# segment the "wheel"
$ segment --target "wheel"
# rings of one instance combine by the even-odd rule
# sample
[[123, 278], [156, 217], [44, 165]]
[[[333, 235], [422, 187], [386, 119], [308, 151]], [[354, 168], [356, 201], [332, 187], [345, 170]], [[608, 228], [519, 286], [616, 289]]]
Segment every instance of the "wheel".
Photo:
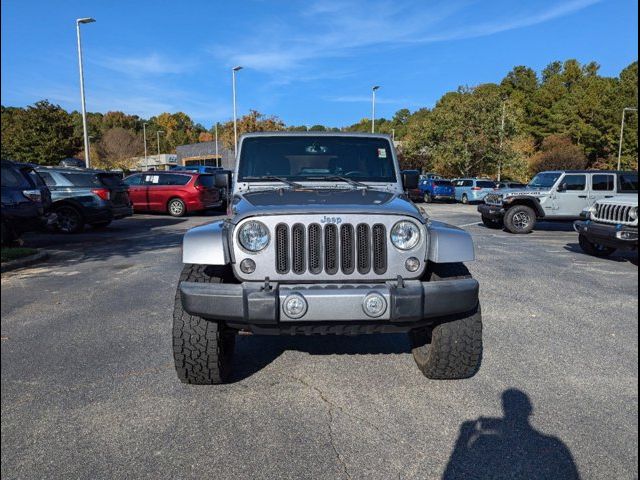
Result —
[[501, 219], [495, 220], [488, 217], [482, 216], [482, 220], [483, 224], [489, 228], [494, 229], [499, 229], [503, 228], [504, 224], [503, 220]]
[[[220, 384], [228, 380], [231, 370], [235, 340], [235, 331], [227, 327], [224, 323], [210, 320], [188, 314], [183, 309], [178, 285], [175, 298], [173, 317], [173, 352], [175, 368], [179, 379], [184, 383], [201, 385], [206, 384]], [[223, 283], [226, 274], [208, 266], [188, 265], [184, 267], [179, 281], [211, 283]]]
[[57, 216], [57, 229], [62, 232], [70, 234], [79, 233], [84, 229], [84, 221], [79, 210], [74, 207], [67, 205], [57, 207], [54, 211]]
[[1, 239], [0, 243], [4, 246], [4, 245], [8, 245], [15, 240], [15, 235], [13, 231], [5, 221], [1, 221]]
[[588, 254], [594, 256], [598, 257], [603, 258], [607, 257], [613, 254], [617, 250], [614, 248], [605, 246], [591, 242], [587, 237], [580, 233], [579, 238], [579, 244], [583, 251]]
[[186, 213], [186, 205], [181, 199], [177, 198], [172, 198], [168, 203], [168, 212], [171, 216], [178, 217], [183, 217]]
[[536, 213], [532, 208], [525, 205], [515, 205], [506, 212], [504, 219], [504, 224], [508, 231], [515, 234], [525, 234], [529, 233], [534, 229], [536, 222]]
[[425, 203], [432, 203], [432, 195], [427, 192], [426, 194], [425, 192], [423, 199]]
[[[474, 376], [480, 368], [483, 350], [482, 337], [482, 322], [480, 304], [474, 310], [462, 316], [439, 324], [432, 328], [412, 331], [410, 335], [413, 357], [418, 367], [425, 377], [432, 379], [462, 379]], [[430, 281], [437, 281], [450, 280], [458, 278], [472, 278], [464, 264], [443, 264], [435, 265], [435, 269], [430, 273]]]
[[91, 227], [95, 229], [100, 229], [105, 228], [111, 224], [111, 220], [107, 221], [105, 221], [91, 224]]
[[461, 200], [462, 203], [466, 205], [467, 204], [469, 204], [469, 200], [467, 194], [463, 194]]

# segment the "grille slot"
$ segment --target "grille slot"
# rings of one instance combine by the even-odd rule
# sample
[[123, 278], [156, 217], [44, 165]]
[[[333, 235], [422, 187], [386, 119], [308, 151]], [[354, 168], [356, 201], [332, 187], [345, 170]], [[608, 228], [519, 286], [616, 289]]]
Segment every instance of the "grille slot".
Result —
[[354, 227], [350, 224], [341, 225], [340, 231], [341, 241], [340, 245], [341, 263], [341, 269], [344, 274], [349, 274], [353, 273], [355, 268], [354, 237]]
[[292, 271], [297, 274], [305, 273], [306, 267], [306, 263], [305, 259], [306, 255], [305, 248], [305, 226], [301, 224], [295, 224], [292, 228]]
[[325, 269], [328, 274], [335, 274], [338, 270], [338, 249], [337, 240], [338, 236], [337, 227], [334, 225], [327, 225], [325, 228]]
[[289, 249], [289, 234], [287, 225], [283, 224], [276, 225], [276, 271], [280, 274], [286, 274], [289, 270], [289, 257], [288, 253]]
[[372, 229], [373, 257], [373, 269], [376, 274], [384, 274], [387, 269], [386, 231], [384, 225], [380, 224], [375, 224]]
[[369, 224], [358, 224], [356, 231], [357, 237], [356, 242], [358, 251], [357, 251], [358, 273], [365, 274], [369, 272], [371, 267], [371, 252], [370, 229]]
[[318, 224], [310, 224], [308, 231], [308, 250], [309, 254], [308, 258], [309, 266], [309, 271], [314, 274], [319, 274], [322, 270], [322, 227]]

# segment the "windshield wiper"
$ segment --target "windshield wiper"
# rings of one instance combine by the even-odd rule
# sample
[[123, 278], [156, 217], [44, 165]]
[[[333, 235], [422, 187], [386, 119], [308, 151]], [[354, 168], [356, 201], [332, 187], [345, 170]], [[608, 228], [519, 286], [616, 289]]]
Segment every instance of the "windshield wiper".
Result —
[[337, 180], [345, 182], [355, 187], [359, 187], [369, 189], [369, 185], [356, 181], [347, 177], [336, 175], [329, 176], [320, 176], [308, 177], [308, 180], [313, 181], [317, 180], [324, 181]]
[[250, 177], [245, 177], [241, 180], [259, 181], [263, 180], [268, 181], [279, 181], [293, 188], [298, 189], [304, 189], [305, 187], [300, 184], [284, 178], [276, 176], [248, 176]]

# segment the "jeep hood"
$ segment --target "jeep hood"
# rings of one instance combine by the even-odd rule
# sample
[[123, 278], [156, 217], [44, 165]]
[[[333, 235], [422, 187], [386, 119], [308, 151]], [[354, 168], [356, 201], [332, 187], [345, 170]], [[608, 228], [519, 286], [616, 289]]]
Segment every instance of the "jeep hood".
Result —
[[606, 205], [621, 205], [634, 207], [638, 207], [638, 198], [637, 194], [628, 194], [626, 195], [618, 195], [608, 199], [600, 200], [596, 203]]
[[234, 221], [236, 222], [248, 217], [257, 216], [297, 214], [382, 214], [410, 216], [424, 223], [424, 219], [418, 209], [405, 195], [369, 189], [302, 189], [298, 190], [287, 188], [238, 193], [234, 196], [233, 203]]
[[551, 193], [551, 189], [547, 188], [539, 188], [527, 187], [523, 189], [503, 189], [495, 191], [496, 194], [500, 194], [505, 197], [526, 196], [531, 196], [535, 197], [548, 195]]

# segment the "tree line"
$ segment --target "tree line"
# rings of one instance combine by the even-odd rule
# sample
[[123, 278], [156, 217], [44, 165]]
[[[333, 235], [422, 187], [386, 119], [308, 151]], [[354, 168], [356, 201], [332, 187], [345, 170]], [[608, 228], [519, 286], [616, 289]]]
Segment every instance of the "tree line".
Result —
[[[433, 108], [399, 109], [391, 119], [376, 119], [376, 132], [392, 134], [399, 143], [403, 167], [435, 172], [448, 176], [496, 176], [499, 171], [505, 177], [522, 180], [541, 170], [555, 168], [613, 168], [616, 164], [622, 110], [626, 107], [637, 107], [638, 89], [638, 63], [632, 63], [616, 77], [601, 77], [598, 63], [581, 64], [574, 59], [549, 64], [540, 74], [526, 66], [516, 66], [499, 82], [459, 88], [442, 96]], [[162, 153], [172, 153], [178, 145], [214, 140], [214, 128], [207, 129], [184, 113], [165, 113], [146, 119], [120, 112], [87, 113], [92, 165], [104, 168], [131, 168], [130, 159], [144, 153], [143, 124], [146, 124], [148, 154], [157, 153], [158, 143]], [[58, 106], [43, 100], [24, 108], [1, 106], [2, 157], [40, 164], [56, 164], [60, 159], [72, 156], [83, 158], [82, 118], [78, 111], [69, 112]], [[238, 120], [238, 132], [286, 130], [295, 131], [371, 131], [371, 119], [363, 119], [355, 124], [340, 128], [321, 125], [305, 126], [287, 125], [277, 117], [251, 111]], [[623, 144], [623, 168], [638, 169], [638, 116], [633, 113], [627, 115]], [[218, 125], [219, 138], [226, 147], [233, 146], [233, 122], [228, 121]]]

